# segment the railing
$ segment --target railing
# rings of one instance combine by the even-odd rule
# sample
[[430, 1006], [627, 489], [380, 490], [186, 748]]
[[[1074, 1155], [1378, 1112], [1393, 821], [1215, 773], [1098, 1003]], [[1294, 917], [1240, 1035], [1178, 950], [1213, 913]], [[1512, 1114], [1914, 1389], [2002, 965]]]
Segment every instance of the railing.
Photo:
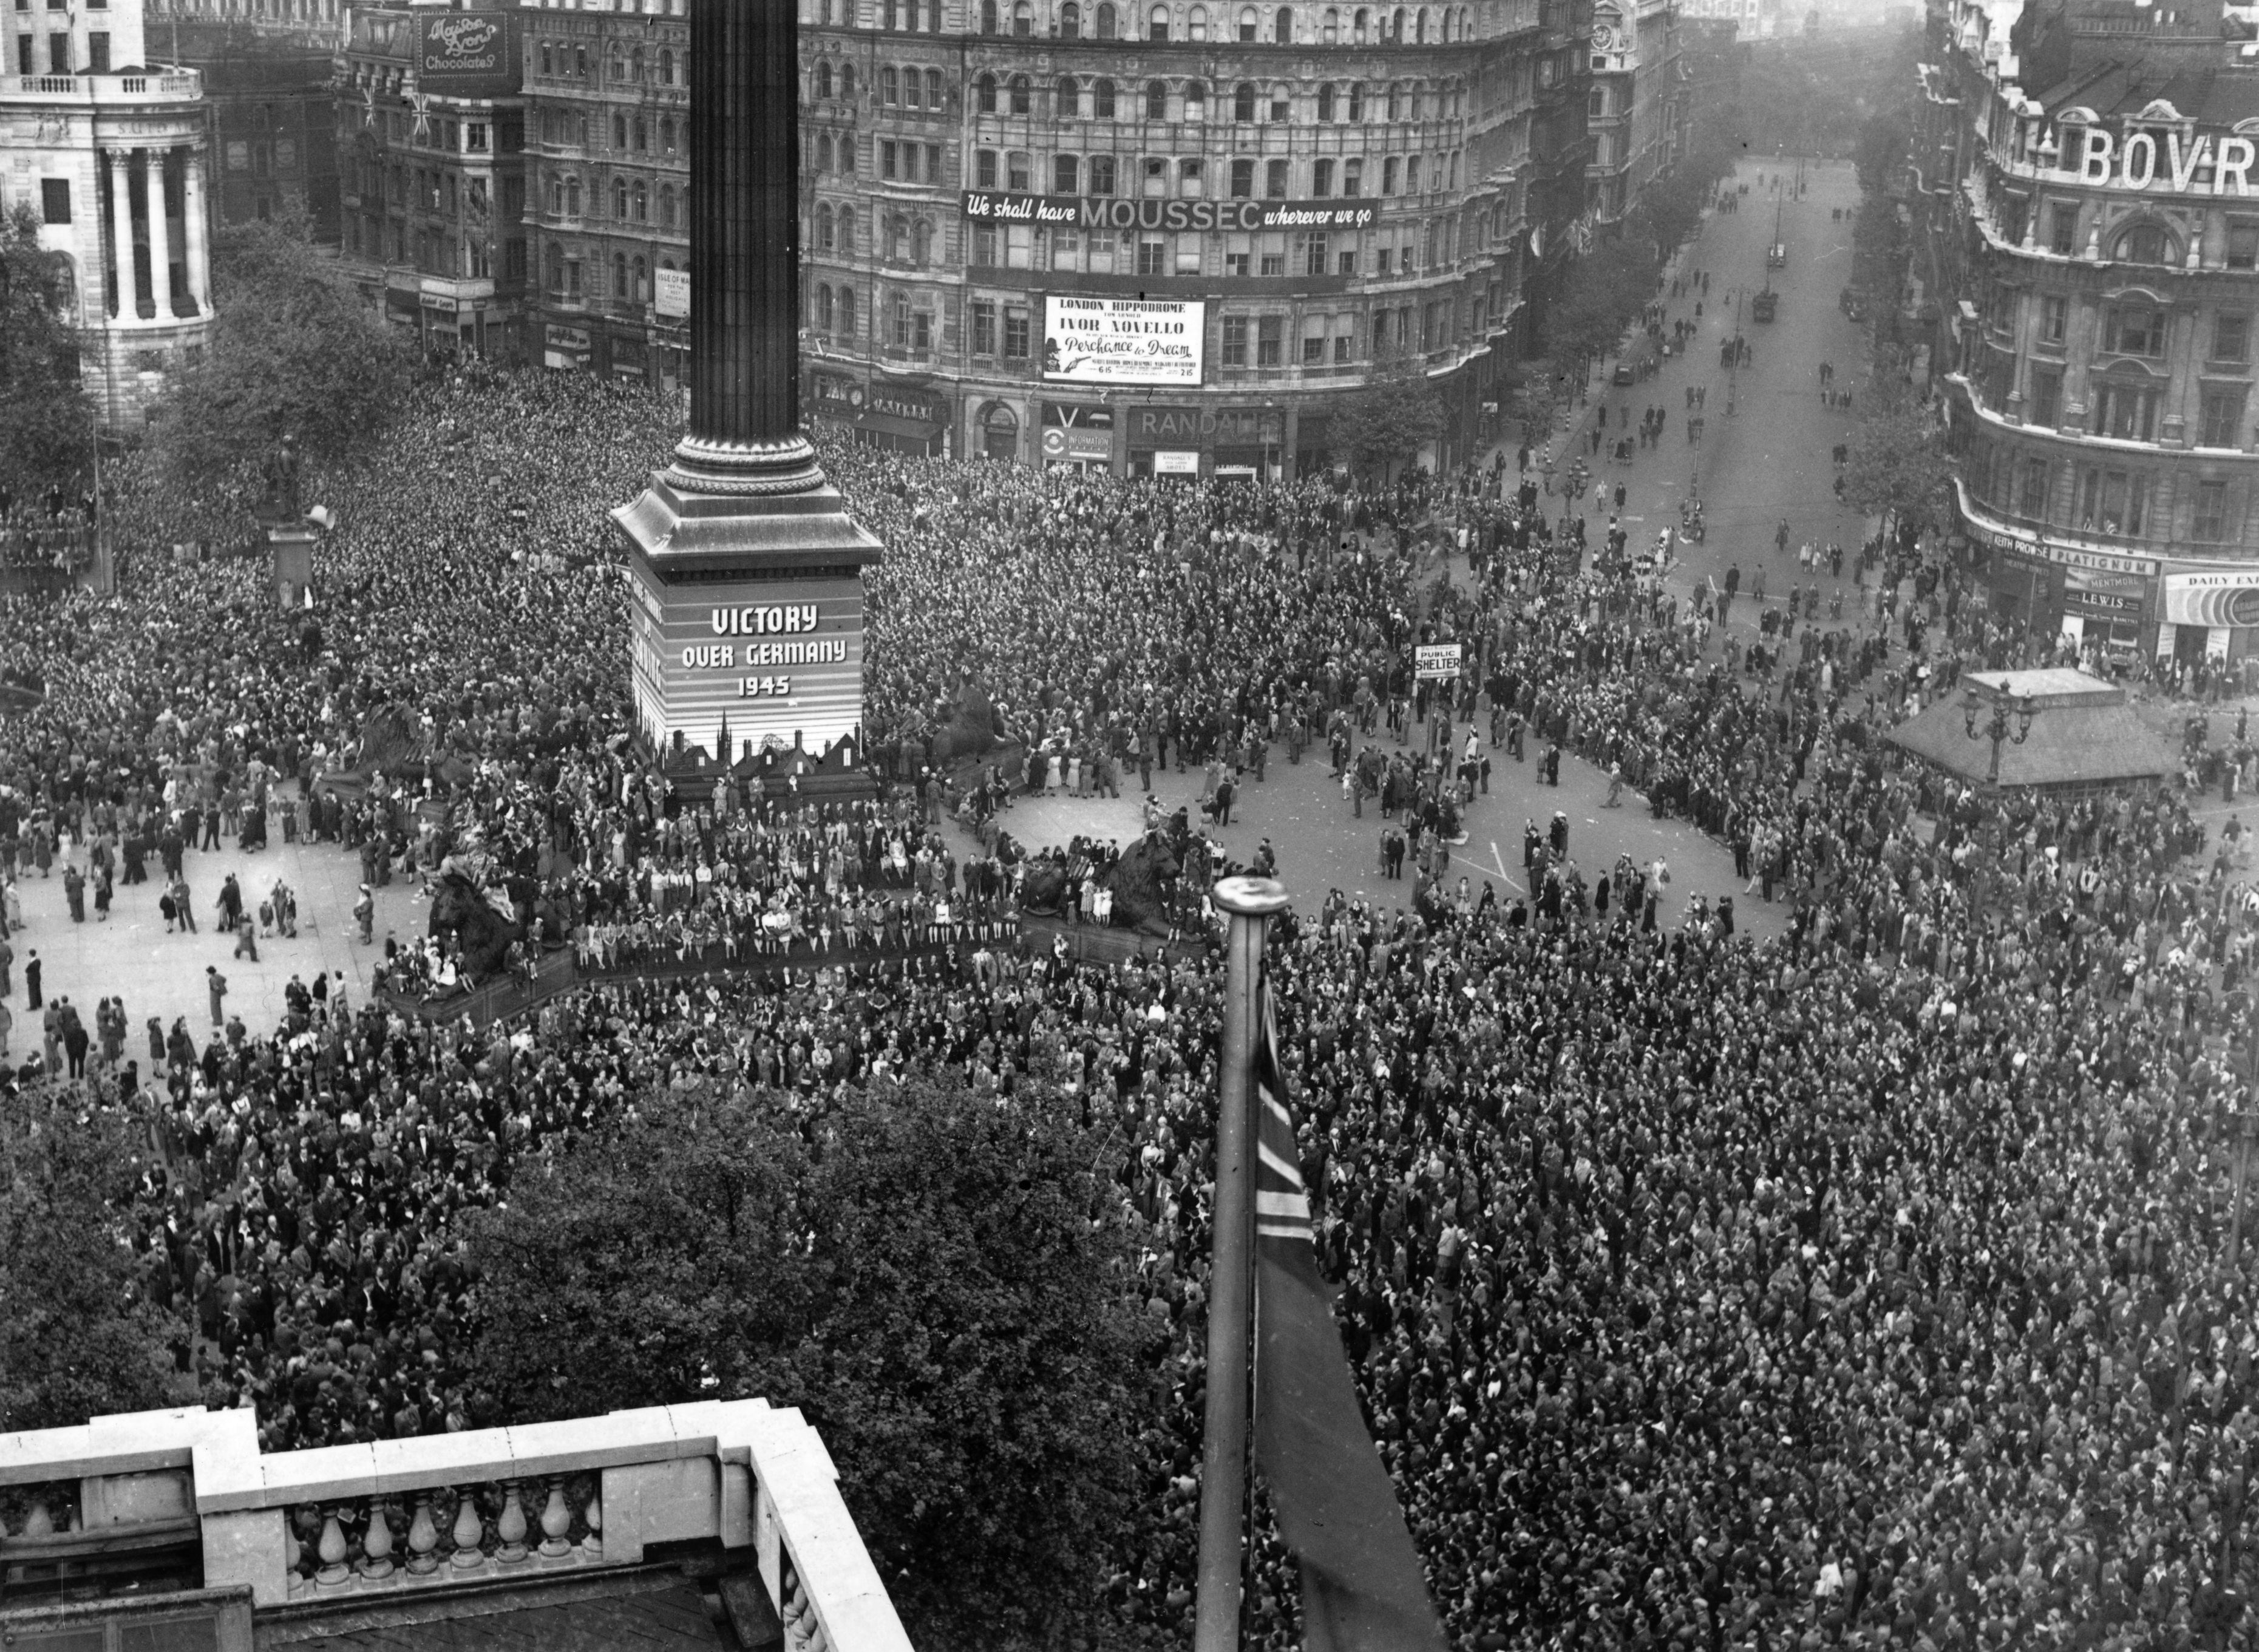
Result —
[[169, 70], [160, 73], [125, 75], [105, 74], [0, 75], [0, 98], [17, 96], [52, 101], [63, 100], [92, 105], [128, 102], [169, 102], [195, 99], [202, 96], [201, 73], [192, 70]]
[[526, 1426], [262, 1455], [252, 1412], [182, 1410], [98, 1418], [82, 1427], [0, 1436], [0, 1576], [70, 1555], [191, 1545], [201, 1551], [203, 1588], [248, 1587], [255, 1611], [335, 1603], [358, 1612], [462, 1587], [643, 1564], [659, 1545], [714, 1542], [756, 1568], [792, 1645], [821, 1652], [909, 1652], [909, 1642], [836, 1486], [836, 1472], [816, 1431], [796, 1412], [754, 1400], [703, 1402]]

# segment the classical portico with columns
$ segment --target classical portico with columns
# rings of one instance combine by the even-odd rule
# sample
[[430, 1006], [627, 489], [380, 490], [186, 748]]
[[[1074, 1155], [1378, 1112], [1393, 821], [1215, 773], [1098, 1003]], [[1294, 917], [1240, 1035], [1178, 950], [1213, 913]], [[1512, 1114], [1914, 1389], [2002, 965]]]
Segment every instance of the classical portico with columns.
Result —
[[170, 375], [202, 346], [210, 312], [208, 126], [201, 79], [194, 70], [144, 63], [140, 0], [91, 9], [71, 0], [67, 9], [45, 8], [36, 14], [41, 32], [25, 50], [11, 42], [6, 68], [44, 71], [0, 75], [0, 203], [28, 206], [39, 221], [41, 244], [69, 260], [75, 321], [85, 343], [84, 367], [103, 417], [112, 427], [136, 426]]

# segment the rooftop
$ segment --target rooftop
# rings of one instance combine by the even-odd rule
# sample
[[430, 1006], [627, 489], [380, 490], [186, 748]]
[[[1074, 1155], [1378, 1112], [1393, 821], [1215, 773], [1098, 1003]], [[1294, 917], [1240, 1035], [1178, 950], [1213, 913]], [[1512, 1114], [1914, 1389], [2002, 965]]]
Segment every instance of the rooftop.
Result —
[[[2039, 787], [2071, 789], [2160, 779], [2177, 765], [2170, 741], [2144, 723], [2121, 688], [2074, 670], [1974, 673], [1963, 679], [1965, 694], [1942, 700], [1885, 736], [1892, 744], [1973, 783], [1988, 784], [1992, 758], [1989, 725], [1996, 701], [2028, 701], [2032, 714], [2027, 737], [2015, 741], [2013, 718], [1999, 748], [1999, 784], [2004, 787]], [[1968, 731], [1973, 712], [1976, 733]]]

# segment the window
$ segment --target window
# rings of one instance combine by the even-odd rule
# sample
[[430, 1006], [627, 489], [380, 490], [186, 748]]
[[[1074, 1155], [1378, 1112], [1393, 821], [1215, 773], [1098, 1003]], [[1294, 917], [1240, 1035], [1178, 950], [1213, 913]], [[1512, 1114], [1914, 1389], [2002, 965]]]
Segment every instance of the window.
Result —
[[899, 176], [898, 146], [894, 141], [881, 141], [879, 146], [880, 156], [880, 175], [882, 180], [894, 181]]
[[816, 169], [819, 176], [830, 173], [833, 168], [833, 153], [832, 139], [830, 133], [820, 133], [817, 140], [816, 154]]
[[2075, 252], [2079, 209], [2075, 203], [2057, 203], [2052, 205], [2050, 221], [2050, 247], [2056, 254], [2068, 256]]
[[1196, 4], [1191, 8], [1188, 18], [1188, 38], [1194, 42], [1205, 42], [1208, 37], [1208, 18], [1206, 7]]
[[1010, 112], [1015, 115], [1028, 115], [1031, 110], [1031, 82], [1026, 75], [1016, 75], [1012, 77], [1009, 85], [1009, 100]]
[[2066, 296], [2049, 295], [2042, 297], [2040, 333], [2041, 342], [2057, 345], [2063, 343], [2066, 336], [2069, 301]]
[[2227, 538], [2226, 482], [2218, 481], [2205, 481], [2198, 483], [2192, 525], [2192, 538], [2198, 541], [2220, 542]]
[[837, 293], [837, 332], [842, 338], [852, 338], [858, 334], [858, 306], [856, 291], [851, 288], [841, 288]]
[[543, 75], [550, 75], [554, 74], [552, 43], [545, 41], [540, 43], [539, 53], [540, 71]]
[[1080, 193], [1079, 187], [1080, 167], [1078, 157], [1062, 154], [1054, 157], [1051, 190], [1054, 194], [1070, 196]]
[[1204, 169], [1202, 161], [1197, 159], [1185, 159], [1179, 163], [1179, 195], [1184, 198], [1198, 198], [1203, 194]]
[[1329, 323], [1325, 317], [1310, 316], [1306, 318], [1301, 343], [1301, 365], [1307, 367], [1323, 365]]
[[2154, 441], [2159, 392], [2145, 385], [2106, 384], [2099, 392], [2095, 434], [2120, 440]]
[[1145, 119], [1159, 122], [1166, 117], [1167, 94], [1165, 82], [1156, 80], [1146, 83], [1144, 98]]
[[1307, 274], [1323, 275], [1328, 273], [1329, 239], [1325, 234], [1313, 233], [1307, 238], [1304, 265]]
[[1363, 159], [1352, 157], [1343, 161], [1341, 194], [1345, 197], [1357, 197], [1361, 194]]
[[894, 105], [901, 102], [898, 71], [892, 66], [881, 68], [880, 74], [880, 100], [882, 104]]
[[983, 149], [976, 152], [975, 161], [975, 187], [981, 189], [994, 189], [998, 187], [998, 154], [994, 150]]
[[1024, 306], [1009, 306], [1005, 310], [1004, 330], [1004, 357], [1013, 360], [1026, 360], [1030, 354], [1030, 324], [1029, 309]]
[[971, 303], [972, 351], [975, 355], [994, 356], [997, 348], [997, 305], [991, 300], [975, 300]]
[[1293, 40], [1293, 14], [1291, 7], [1279, 7], [1273, 17], [1273, 44], [1290, 45]]
[[975, 224], [972, 231], [972, 248], [970, 262], [976, 267], [994, 267], [999, 262], [997, 230], [994, 225]]
[[996, 0], [982, 0], [980, 30], [982, 33], [993, 35], [1001, 32]]
[[1338, 43], [1339, 31], [1339, 11], [1337, 8], [1327, 7], [1322, 14], [1322, 43], [1329, 46]]
[[1195, 80], [1186, 82], [1183, 96], [1183, 118], [1188, 121], [1201, 121], [1205, 117], [1205, 82]]
[[41, 180], [42, 221], [48, 224], [67, 224], [72, 222], [69, 179], [49, 178]]
[[1405, 191], [1408, 194], [1420, 193], [1421, 156], [1414, 155], [1407, 158], [1405, 163]]
[[675, 64], [674, 55], [670, 48], [662, 48], [659, 54], [659, 80], [661, 84], [672, 85], [675, 83], [674, 68]]
[[2059, 424], [2063, 376], [2061, 370], [2035, 368], [2032, 372], [2027, 423], [2044, 428], [2054, 428]]
[[70, 34], [62, 32], [49, 34], [49, 74], [62, 75], [73, 73]]
[[1222, 319], [1221, 346], [1222, 365], [1229, 367], [1246, 367], [1248, 360], [1248, 320], [1244, 316], [1226, 316]]
[[2171, 244], [2163, 226], [2151, 223], [2134, 225], [2118, 239], [2114, 255], [2120, 260], [2152, 265], [2163, 265], [2173, 262]]
[[1329, 124], [1335, 121], [1336, 96], [1335, 85], [1326, 82], [1319, 88], [1317, 95], [1316, 118], [1320, 124]]
[[2230, 269], [2251, 270], [2259, 267], [2259, 222], [2231, 220], [2228, 225], [2226, 265]]
[[1101, 0], [1095, 11], [1095, 36], [1101, 40], [1112, 40], [1117, 38], [1117, 12], [1115, 5], [1108, 0]]
[[1334, 162], [1331, 159], [1321, 158], [1313, 162], [1311, 179], [1311, 194], [1316, 197], [1324, 197], [1332, 195]]
[[2215, 318], [2211, 360], [2243, 363], [2248, 360], [2250, 316], [2241, 313], [2220, 313]]
[[2137, 537], [2143, 533], [2150, 479], [2147, 475], [2090, 468], [2084, 472], [2081, 491], [2078, 526], [2082, 529]]
[[1269, 120], [1274, 124], [1282, 124], [1289, 120], [1291, 106], [1291, 89], [1283, 83], [1273, 87], [1271, 96]]
[[2014, 507], [2020, 514], [2028, 519], [2043, 520], [2046, 514], [2049, 464], [2043, 459], [2030, 459], [2022, 461], [2019, 468], [2018, 490]]
[[1275, 367], [1281, 365], [1283, 351], [1284, 317], [1267, 316], [1258, 317], [1257, 366]]
[[1074, 39], [1080, 38], [1080, 8], [1072, 0], [1066, 0], [1060, 11], [1060, 34], [1063, 39]]
[[1114, 196], [1116, 192], [1116, 165], [1115, 157], [1108, 155], [1089, 157], [1087, 170], [1088, 191], [1093, 196]]
[[2207, 388], [2202, 396], [2200, 446], [2234, 449], [2242, 446], [2241, 431], [2248, 389], [2242, 386]]
[[1257, 94], [1255, 86], [1250, 82], [1241, 82], [1235, 88], [1233, 105], [1233, 120], [1244, 124], [1251, 123], [1256, 119]]
[[1272, 159], [1266, 162], [1265, 196], [1269, 198], [1282, 199], [1288, 196], [1288, 162], [1284, 159]]
[[1350, 124], [1361, 124], [1366, 119], [1366, 110], [1364, 89], [1360, 83], [1351, 83], [1348, 89], [1348, 110], [1347, 118]]
[[976, 109], [980, 113], [993, 114], [997, 111], [997, 82], [993, 75], [984, 74], [976, 80]]
[[1149, 29], [1148, 39], [1152, 41], [1165, 41], [1169, 39], [1170, 14], [1168, 5], [1157, 4], [1151, 7], [1149, 15]]
[[816, 329], [819, 333], [827, 335], [832, 331], [835, 317], [832, 290], [828, 284], [819, 284], [816, 290]]
[[855, 250], [856, 238], [856, 215], [852, 210], [843, 208], [838, 213], [837, 221], [837, 251], [844, 255], [852, 255]]
[[1393, 196], [1397, 193], [1400, 160], [1394, 156], [1384, 157], [1381, 191], [1384, 196]]
[[1030, 0], [1015, 0], [1012, 32], [1015, 37], [1025, 38], [1031, 36], [1033, 32], [1033, 9]]
[[1028, 152], [1006, 152], [1006, 187], [1015, 193], [1029, 193], [1031, 189], [1032, 166], [1031, 158]]
[[1094, 118], [1111, 119], [1115, 117], [1116, 88], [1111, 78], [1100, 78], [1094, 82], [1092, 87], [1092, 113]]
[[2141, 306], [2117, 306], [2109, 312], [2105, 345], [2106, 349], [2127, 354], [2149, 357], [2161, 356], [2164, 350], [2165, 319], [2162, 311]]
[[1055, 89], [1055, 112], [1058, 118], [1065, 119], [1077, 117], [1080, 113], [1080, 83], [1073, 76], [1064, 76], [1058, 82]]
[[1251, 197], [1253, 193], [1254, 161], [1247, 158], [1236, 158], [1230, 162], [1229, 193], [1232, 198], [1243, 199]]
[[1166, 273], [1166, 237], [1147, 234], [1139, 236], [1137, 249], [1137, 274], [1143, 275], [1159, 275]]
[[631, 194], [632, 218], [637, 223], [649, 222], [649, 193], [647, 182], [638, 181], [633, 184]]
[[942, 73], [936, 69], [928, 69], [924, 73], [926, 108], [937, 113], [944, 111], [946, 103]]
[[110, 70], [110, 33], [98, 31], [89, 33], [89, 72], [94, 74], [106, 74]]

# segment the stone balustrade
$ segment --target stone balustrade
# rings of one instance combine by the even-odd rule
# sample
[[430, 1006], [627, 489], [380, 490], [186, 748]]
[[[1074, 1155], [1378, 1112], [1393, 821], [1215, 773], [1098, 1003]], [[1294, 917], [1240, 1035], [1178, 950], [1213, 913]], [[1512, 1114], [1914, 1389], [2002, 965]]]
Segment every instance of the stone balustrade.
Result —
[[26, 99], [44, 103], [66, 103], [96, 105], [144, 103], [167, 103], [196, 100], [202, 96], [201, 74], [197, 70], [169, 68], [130, 74], [23, 75], [0, 75], [0, 100]]
[[197, 1543], [203, 1588], [248, 1587], [254, 1611], [333, 1602], [356, 1610], [453, 1588], [641, 1563], [657, 1546], [716, 1542], [755, 1563], [790, 1652], [909, 1652], [909, 1640], [837, 1490], [836, 1472], [816, 1432], [798, 1413], [755, 1400], [702, 1402], [541, 1424], [271, 1454], [260, 1452], [251, 1412], [183, 1410], [98, 1418], [82, 1427], [0, 1436], [0, 1565], [21, 1564], [66, 1534], [82, 1549], [135, 1538]]

